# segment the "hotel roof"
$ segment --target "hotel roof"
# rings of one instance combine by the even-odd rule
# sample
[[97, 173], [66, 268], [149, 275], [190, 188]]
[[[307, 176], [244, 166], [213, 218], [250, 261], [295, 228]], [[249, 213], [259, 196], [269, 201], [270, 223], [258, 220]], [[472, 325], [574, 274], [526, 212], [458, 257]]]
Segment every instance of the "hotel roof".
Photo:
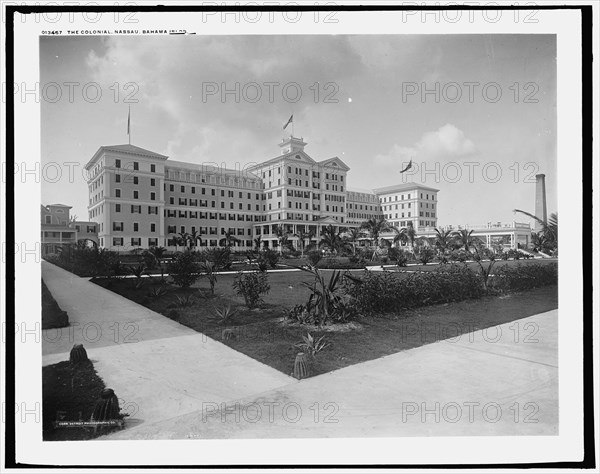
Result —
[[249, 179], [260, 179], [260, 177], [244, 168], [240, 169], [229, 169], [216, 166], [211, 162], [204, 164], [197, 164], [193, 163], [170, 160], [165, 164], [166, 169], [172, 168], [176, 168], [184, 170], [197, 171], [208, 174], [213, 174], [234, 175]]
[[438, 192], [440, 190], [438, 189], [412, 182], [383, 187], [379, 188], [373, 190], [374, 193], [379, 195], [382, 194], [386, 194], [396, 192], [408, 191], [416, 189], [423, 190]]
[[87, 164], [86, 163], [85, 169], [89, 169], [93, 163], [94, 163], [103, 152], [110, 151], [148, 157], [157, 159], [166, 160], [168, 157], [140, 147], [129, 144], [124, 144], [122, 145], [109, 145], [101, 146]]

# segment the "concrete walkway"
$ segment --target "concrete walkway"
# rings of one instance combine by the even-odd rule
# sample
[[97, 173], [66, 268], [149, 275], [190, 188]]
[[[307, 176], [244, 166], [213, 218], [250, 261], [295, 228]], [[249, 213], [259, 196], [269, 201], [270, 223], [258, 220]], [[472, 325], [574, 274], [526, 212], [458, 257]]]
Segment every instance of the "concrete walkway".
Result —
[[456, 340], [442, 341], [349, 367], [282, 387], [238, 399], [232, 398], [224, 404], [205, 402], [203, 410], [157, 423], [125, 430], [109, 435], [110, 439], [302, 438], [323, 437], [530, 435], [558, 435], [558, 311], [554, 310], [485, 330], [463, 335]]
[[70, 327], [43, 331], [42, 356], [44, 366], [69, 359], [70, 350], [74, 344], [83, 343], [97, 371], [108, 387], [113, 388], [120, 400], [121, 407], [132, 416], [128, 420], [128, 427], [145, 424], [200, 410], [207, 401], [214, 403], [246, 397], [284, 385], [295, 384], [296, 380], [199, 333], [114, 293], [49, 263], [44, 261], [42, 265], [42, 278], [61, 308], [69, 313]]

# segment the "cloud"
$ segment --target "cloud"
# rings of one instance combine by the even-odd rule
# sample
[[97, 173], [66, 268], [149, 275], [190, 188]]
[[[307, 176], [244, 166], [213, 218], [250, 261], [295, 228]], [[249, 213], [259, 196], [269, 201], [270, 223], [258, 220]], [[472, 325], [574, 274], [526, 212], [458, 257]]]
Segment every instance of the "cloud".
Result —
[[410, 159], [422, 161], [440, 161], [452, 159], [466, 158], [478, 153], [474, 143], [466, 137], [463, 131], [451, 124], [447, 124], [434, 131], [430, 131], [423, 134], [417, 143], [410, 146], [405, 146], [394, 144], [390, 151], [384, 154], [377, 154], [374, 161], [381, 166], [398, 166], [409, 161]]

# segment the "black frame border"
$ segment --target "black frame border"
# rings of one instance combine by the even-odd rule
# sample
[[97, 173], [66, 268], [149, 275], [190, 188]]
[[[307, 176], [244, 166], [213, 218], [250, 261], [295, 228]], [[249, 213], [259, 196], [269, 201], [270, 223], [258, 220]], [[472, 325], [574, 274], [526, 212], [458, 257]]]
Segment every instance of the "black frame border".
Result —
[[[424, 10], [428, 11], [457, 10], [579, 10], [581, 14], [582, 104], [582, 228], [581, 241], [583, 285], [583, 429], [583, 443], [584, 455], [582, 461], [481, 464], [334, 464], [246, 465], [242, 464], [218, 465], [59, 465], [16, 463], [16, 439], [14, 410], [7, 408], [15, 405], [15, 339], [8, 336], [5, 344], [6, 356], [5, 386], [6, 390], [5, 457], [5, 467], [15, 469], [125, 469], [130, 468], [153, 469], [283, 469], [287, 468], [302, 469], [342, 468], [359, 469], [500, 469], [531, 468], [591, 469], [596, 467], [594, 419], [593, 322], [592, 260], [583, 253], [593, 248], [592, 176], [593, 146], [593, 7], [589, 5], [499, 5], [487, 6], [455, 5], [448, 6], [430, 5], [411, 6], [401, 5], [369, 5], [296, 5], [292, 7], [280, 6], [224, 6], [218, 7], [194, 5], [118, 6], [58, 6], [6, 5], [6, 43], [5, 58], [7, 84], [14, 83], [14, 14], [89, 12], [170, 12], [281, 11], [407, 11]], [[13, 249], [15, 244], [14, 183], [15, 137], [14, 132], [14, 95], [8, 92], [6, 100], [6, 176], [12, 177], [6, 181], [6, 249]], [[6, 297], [6, 327], [13, 327], [15, 323], [15, 259], [7, 256], [5, 285]]]

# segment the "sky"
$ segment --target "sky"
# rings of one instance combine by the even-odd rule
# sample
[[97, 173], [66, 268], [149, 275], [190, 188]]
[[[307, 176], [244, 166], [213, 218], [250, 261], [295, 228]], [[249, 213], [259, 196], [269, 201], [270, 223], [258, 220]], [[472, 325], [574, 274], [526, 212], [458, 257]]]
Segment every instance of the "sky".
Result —
[[[438, 225], [479, 224], [490, 222], [529, 222], [525, 217], [512, 213], [514, 208], [535, 212], [535, 173], [545, 173], [549, 213], [557, 210], [556, 166], [556, 39], [554, 35], [371, 35], [195, 36], [122, 36], [40, 37], [41, 126], [42, 164], [76, 162], [74, 179], [42, 183], [43, 204], [60, 203], [71, 205], [80, 220], [87, 219], [87, 186], [81, 170], [101, 145], [127, 144], [128, 110], [131, 106], [131, 144], [169, 156], [176, 161], [220, 163], [234, 169], [280, 155], [278, 144], [292, 132], [282, 127], [293, 113], [294, 134], [308, 143], [305, 150], [317, 162], [338, 155], [350, 168], [347, 179], [349, 188], [370, 189], [411, 181], [438, 189]], [[402, 176], [399, 172], [412, 159], [413, 167]]]

